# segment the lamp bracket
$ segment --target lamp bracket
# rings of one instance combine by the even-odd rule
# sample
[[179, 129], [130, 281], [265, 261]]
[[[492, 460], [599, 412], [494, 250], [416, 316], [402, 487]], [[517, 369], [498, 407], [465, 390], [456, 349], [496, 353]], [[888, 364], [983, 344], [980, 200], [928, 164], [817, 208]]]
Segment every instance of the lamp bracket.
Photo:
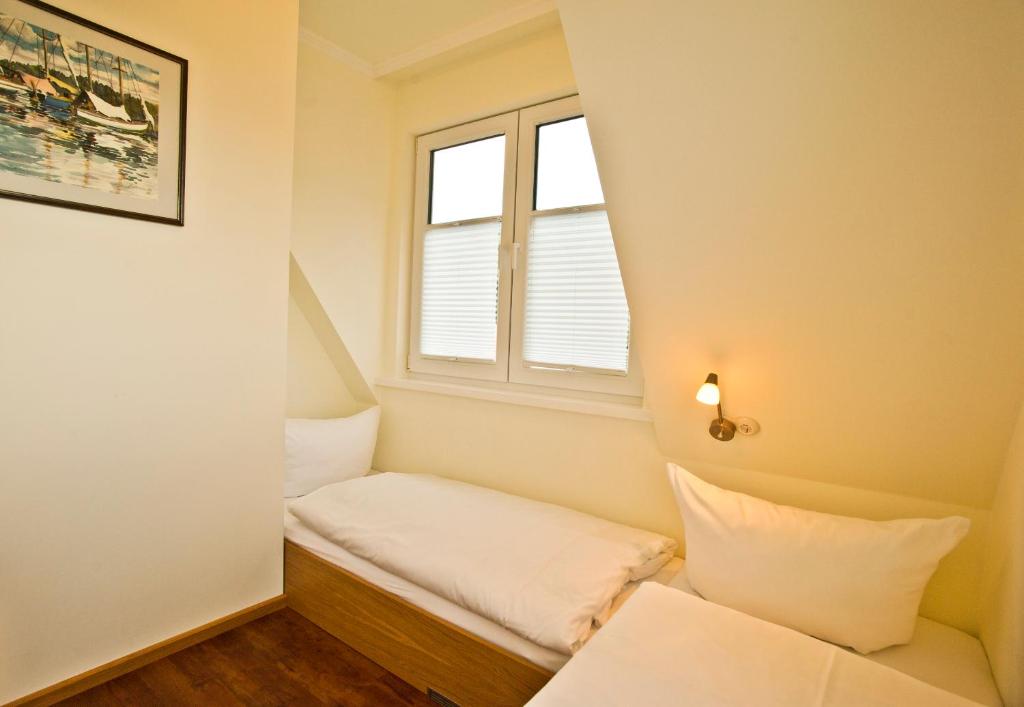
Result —
[[732, 440], [736, 433], [737, 429], [736, 425], [730, 420], [721, 417], [712, 420], [709, 430], [710, 434], [716, 439], [723, 442]]

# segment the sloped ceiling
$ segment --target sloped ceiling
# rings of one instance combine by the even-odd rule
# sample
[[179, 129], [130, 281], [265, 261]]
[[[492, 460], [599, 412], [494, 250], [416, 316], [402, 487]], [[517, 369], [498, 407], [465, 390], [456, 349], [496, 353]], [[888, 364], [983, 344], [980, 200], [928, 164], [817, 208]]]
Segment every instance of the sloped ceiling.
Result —
[[[1022, 4], [870, 0], [853, 3], [669, 0], [560, 0], [560, 12], [605, 186], [660, 445], [666, 455], [983, 507], [990, 503], [1024, 385], [1024, 20]], [[710, 369], [721, 373], [726, 415], [755, 417], [764, 429], [756, 436], [720, 444], [706, 433], [711, 410], [693, 401], [696, 388]]]
[[[326, 417], [330, 414], [317, 414], [316, 406], [325, 406], [330, 403], [349, 414], [356, 409], [376, 404], [376, 398], [370, 387], [294, 256], [291, 255], [289, 267], [289, 295], [297, 311], [293, 314], [303, 319], [308, 331], [302, 331], [294, 338], [305, 337], [306, 341], [299, 341], [307, 350], [319, 348], [323, 360], [311, 361], [312, 355], [307, 353], [304, 367], [308, 376], [313, 377], [316, 368], [332, 367], [339, 385], [329, 381], [326, 390], [320, 391], [326, 401], [316, 400], [309, 404], [315, 411], [301, 414], [308, 417]], [[291, 394], [291, 382], [304, 383], [291, 374], [291, 351], [289, 351], [289, 385]], [[322, 373], [317, 377], [322, 381], [328, 378], [326, 373]], [[293, 313], [289, 312], [290, 324]]]

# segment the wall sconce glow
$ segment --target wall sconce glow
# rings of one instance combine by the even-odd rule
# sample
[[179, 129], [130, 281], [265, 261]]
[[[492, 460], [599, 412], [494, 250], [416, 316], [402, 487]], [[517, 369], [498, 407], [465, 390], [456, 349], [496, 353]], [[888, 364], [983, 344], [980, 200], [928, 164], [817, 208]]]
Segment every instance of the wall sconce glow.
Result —
[[718, 385], [718, 375], [712, 372], [708, 374], [705, 382], [698, 391], [696, 398], [700, 403], [717, 406], [718, 417], [710, 423], [709, 434], [719, 441], [730, 441], [735, 435], [737, 429], [736, 424], [724, 417], [721, 405], [721, 394]]
[[696, 399], [700, 402], [707, 405], [718, 405], [720, 401], [720, 391], [718, 387], [718, 377], [716, 373], [709, 373], [705, 382], [701, 386], [697, 392]]

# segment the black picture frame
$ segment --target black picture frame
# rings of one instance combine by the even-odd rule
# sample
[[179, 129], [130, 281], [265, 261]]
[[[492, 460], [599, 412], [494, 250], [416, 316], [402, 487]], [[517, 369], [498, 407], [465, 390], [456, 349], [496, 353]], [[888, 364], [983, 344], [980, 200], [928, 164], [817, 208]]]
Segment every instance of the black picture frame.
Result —
[[180, 81], [178, 116], [176, 175], [174, 182], [176, 189], [176, 205], [173, 216], [134, 211], [127, 208], [117, 208], [10, 190], [0, 187], [0, 197], [76, 210], [184, 227], [187, 112], [188, 78], [188, 61], [181, 57], [40, 0], [11, 0], [17, 4], [22, 4], [110, 38], [160, 58], [177, 66], [180, 72]]

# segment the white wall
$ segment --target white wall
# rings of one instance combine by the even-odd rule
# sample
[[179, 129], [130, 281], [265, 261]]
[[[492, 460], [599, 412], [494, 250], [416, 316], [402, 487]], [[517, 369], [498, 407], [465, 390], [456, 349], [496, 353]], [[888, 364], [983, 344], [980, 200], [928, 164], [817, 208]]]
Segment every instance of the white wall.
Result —
[[374, 465], [378, 470], [436, 474], [566, 506], [631, 525], [647, 528], [682, 540], [682, 526], [667, 483], [663, 456], [658, 451], [651, 423], [587, 415], [422, 392], [381, 388], [382, 421]]
[[998, 489], [992, 517], [992, 523], [983, 588], [983, 600], [981, 614], [981, 636], [997, 679], [997, 684], [1008, 707], [1024, 706], [1024, 407], [1022, 407]]
[[[1018, 214], [1024, 158], [1024, 5], [1017, 0], [825, 1], [561, 0], [560, 10], [599, 162], [660, 444], [666, 455], [987, 509], [990, 505], [1024, 385], [1024, 249]], [[706, 434], [708, 409], [693, 401], [694, 390], [710, 369], [721, 373], [726, 414], [754, 416], [763, 426], [759, 436], [721, 445]]]
[[178, 228], [3, 200], [0, 204], [0, 495], [0, 702], [5, 702], [282, 592], [281, 535], [282, 429], [285, 400], [285, 345], [297, 7], [294, 1], [252, 3], [242, 0], [184, 0], [172, 3], [125, 3], [112, 0], [63, 0], [61, 7], [189, 59], [186, 227]]

